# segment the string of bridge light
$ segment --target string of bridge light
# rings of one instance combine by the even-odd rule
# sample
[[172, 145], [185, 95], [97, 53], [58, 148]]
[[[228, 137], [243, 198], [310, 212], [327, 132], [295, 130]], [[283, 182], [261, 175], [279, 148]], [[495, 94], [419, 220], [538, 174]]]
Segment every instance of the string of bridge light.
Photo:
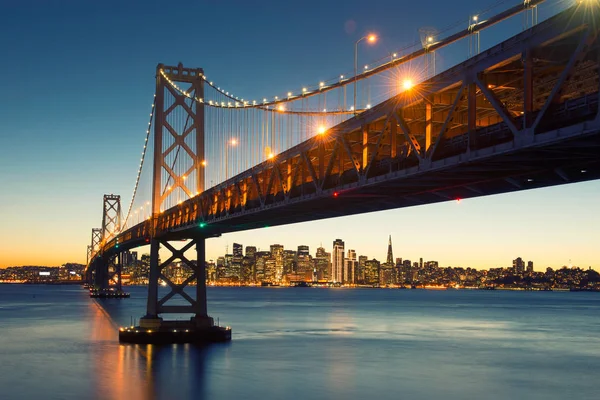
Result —
[[[207, 101], [203, 99], [192, 95], [177, 85], [174, 81], [169, 78], [163, 70], [159, 70], [161, 74], [171, 87], [182, 95], [199, 103], [208, 106], [218, 108], [228, 108], [259, 109], [271, 111], [276, 111], [284, 113], [303, 114], [310, 114], [319, 115], [328, 113], [337, 114], [352, 113], [353, 110], [348, 111], [342, 110], [330, 110], [324, 109], [321, 111], [311, 110], [313, 111], [287, 111], [281, 103], [289, 102], [313, 96], [321, 93], [310, 91], [306, 88], [302, 88], [304, 95], [294, 95], [290, 91], [286, 99], [280, 99], [276, 95], [274, 101], [268, 101], [265, 97], [262, 103], [257, 103], [257, 101], [249, 101], [235, 97], [209, 82], [210, 86], [223, 95], [235, 101], [233, 102], [221, 102], [209, 100]], [[275, 109], [268, 106], [280, 104]], [[202, 74], [202, 78], [206, 81], [206, 77]]]
[[[248, 101], [224, 90], [217, 86], [203, 74], [199, 75], [205, 82], [218, 92], [233, 101], [230, 102], [206, 100], [192, 95], [178, 86], [175, 82], [170, 79], [164, 71], [160, 70], [161, 75], [166, 79], [169, 84], [181, 94], [201, 104], [212, 107], [234, 109], [238, 108], [247, 109], [251, 108], [266, 109], [271, 106], [294, 101], [318, 95], [330, 90], [342, 87], [367, 78], [404, 62], [403, 59], [410, 60], [413, 53], [400, 55], [398, 51], [373, 62], [372, 68], [365, 64], [363, 72], [350, 76], [340, 75], [338, 80], [320, 81], [317, 87], [303, 87], [300, 93], [288, 92], [286, 97], [274, 96], [272, 101], [265, 98], [261, 102], [254, 100]], [[469, 18], [469, 31], [480, 24], [480, 16], [488, 12], [492, 9], [508, 1], [509, 0], [500, 0], [482, 12]], [[445, 38], [436, 41], [432, 35], [426, 38], [425, 50], [428, 50], [430, 46], [443, 47]], [[531, 0], [521, 0], [525, 9], [532, 7]], [[416, 47], [418, 42], [401, 48], [400, 52]], [[290, 113], [281, 105], [275, 110], [285, 113]], [[447, 28], [437, 33], [436, 36], [443, 32], [451, 30]], [[325, 108], [322, 113], [329, 113]], [[539, 0], [535, 3], [544, 2]]]
[[131, 214], [132, 209], [135, 198], [138, 188], [141, 176], [144, 161], [147, 151], [147, 147], [150, 134], [151, 130], [152, 121], [154, 114], [156, 103], [156, 94], [154, 94], [154, 98], [152, 103], [150, 116], [145, 139], [142, 153], [139, 166], [136, 180], [128, 210], [123, 226], [126, 226], [128, 220]]

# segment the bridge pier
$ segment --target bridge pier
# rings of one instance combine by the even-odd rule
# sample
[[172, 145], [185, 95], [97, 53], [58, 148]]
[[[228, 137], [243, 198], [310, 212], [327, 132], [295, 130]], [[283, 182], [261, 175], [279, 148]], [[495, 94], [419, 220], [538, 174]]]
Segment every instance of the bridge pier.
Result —
[[[138, 327], [121, 328], [119, 336], [121, 342], [140, 343], [173, 343], [226, 341], [231, 339], [231, 329], [214, 326], [214, 320], [207, 314], [206, 280], [205, 263], [205, 237], [196, 237], [180, 249], [176, 249], [165, 239], [152, 239], [150, 255], [150, 269], [148, 290], [147, 311], [145, 316], [141, 318]], [[162, 273], [165, 267], [178, 260], [191, 271], [191, 275], [181, 283], [174, 283]], [[189, 320], [165, 320], [160, 316], [162, 313], [191, 315]], [[161, 245], [172, 253], [162, 264], [159, 259], [159, 252]], [[167, 304], [177, 294], [189, 304], [183, 305], [173, 305]], [[169, 286], [170, 290], [164, 297], [159, 295], [159, 284], [161, 280]], [[196, 280], [195, 296], [191, 296], [183, 290]], [[195, 246], [196, 261], [188, 259], [185, 254]]]
[[88, 271], [88, 275], [92, 277], [92, 268], [95, 272], [93, 280], [93, 288], [90, 289], [90, 297], [95, 298], [125, 298], [130, 297], [130, 293], [126, 293], [122, 290], [121, 267], [121, 255], [119, 254], [108, 257], [102, 256], [98, 257], [93, 261], [92, 266]]

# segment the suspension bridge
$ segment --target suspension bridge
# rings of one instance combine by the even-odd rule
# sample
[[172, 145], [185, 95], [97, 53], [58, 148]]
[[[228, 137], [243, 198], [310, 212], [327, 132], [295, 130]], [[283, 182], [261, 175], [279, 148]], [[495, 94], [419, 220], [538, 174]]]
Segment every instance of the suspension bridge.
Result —
[[[598, 4], [596, 0], [579, 1], [540, 23], [537, 19], [537, 9], [544, 1], [528, 0], [489, 17], [473, 16], [465, 29], [450, 33], [427, 31], [420, 43], [352, 73], [266, 99], [244, 99], [218, 86], [200, 69], [159, 64], [156, 71], [156, 89], [131, 202], [123, 214], [120, 195], [104, 195], [102, 227], [93, 231], [85, 277], [99, 289], [121, 288], [121, 252], [145, 245], [151, 246], [147, 311], [138, 326], [122, 329], [120, 339], [135, 342], [219, 340], [230, 339], [230, 330], [216, 327], [207, 313], [205, 274], [205, 240], [225, 233], [368, 212], [600, 179], [600, 116], [598, 104], [600, 58]], [[479, 45], [483, 30], [520, 15], [525, 23], [520, 33], [481, 52]], [[470, 58], [436, 75], [436, 53], [468, 41]], [[189, 277], [178, 285], [167, 278], [162, 270], [174, 261], [179, 261], [189, 269]], [[148, 154], [152, 154], [150, 201], [139, 200], [139, 190]], [[163, 313], [192, 315], [189, 321], [163, 321]], [[159, 281], [166, 282], [170, 290], [165, 296], [159, 296]], [[184, 292], [184, 287], [195, 283], [195, 293]], [[170, 255], [161, 262], [159, 249]], [[172, 242], [187, 240], [181, 249]], [[176, 296], [187, 304], [171, 301]]]

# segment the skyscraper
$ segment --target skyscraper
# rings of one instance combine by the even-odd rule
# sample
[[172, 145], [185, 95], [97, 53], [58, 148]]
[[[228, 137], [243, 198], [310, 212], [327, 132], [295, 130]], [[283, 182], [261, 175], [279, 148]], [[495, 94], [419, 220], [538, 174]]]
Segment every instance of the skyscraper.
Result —
[[337, 239], [333, 242], [332, 261], [332, 267], [330, 277], [331, 281], [338, 283], [343, 283], [344, 253], [344, 243], [341, 239]]
[[358, 263], [355, 250], [349, 249], [348, 252], [347, 259], [345, 260], [345, 264], [343, 280], [344, 283], [356, 283], [356, 275]]
[[528, 261], [527, 264], [527, 271], [528, 273], [532, 273], [533, 271], [533, 261]]
[[246, 251], [245, 249], [246, 256], [251, 258], [253, 259], [255, 258], [255, 254], [257, 250], [255, 246], [246, 246]]
[[515, 274], [521, 274], [523, 273], [525, 268], [525, 264], [521, 257], [516, 258], [518, 259], [513, 260], [513, 270]]
[[279, 244], [275, 244], [270, 246], [271, 254], [274, 260], [274, 273], [273, 282], [281, 282], [283, 276], [284, 258], [284, 246]]
[[309, 246], [305, 245], [299, 245], [297, 249], [297, 255], [300, 256], [309, 256]]
[[314, 260], [314, 266], [317, 270], [318, 280], [331, 280], [330, 275], [331, 254], [325, 251], [324, 247], [318, 247], [316, 251], [316, 256]]
[[284, 279], [289, 275], [296, 272], [297, 268], [297, 252], [293, 250], [284, 250], [283, 255], [284, 260], [283, 261], [283, 277]]
[[391, 234], [389, 237], [386, 264], [392, 266], [394, 265], [394, 261], [392, 247]]

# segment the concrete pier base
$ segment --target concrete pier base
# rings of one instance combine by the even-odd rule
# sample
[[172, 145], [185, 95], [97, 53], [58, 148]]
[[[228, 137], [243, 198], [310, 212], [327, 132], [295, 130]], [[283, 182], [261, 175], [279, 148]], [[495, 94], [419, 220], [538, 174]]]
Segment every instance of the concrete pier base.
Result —
[[119, 335], [119, 339], [120, 343], [153, 344], [192, 343], [204, 343], [225, 342], [231, 340], [231, 328], [227, 327], [214, 326], [210, 317], [199, 319], [193, 318], [188, 321], [165, 321], [160, 318], [146, 318], [144, 317], [140, 319], [140, 325], [120, 328]]

